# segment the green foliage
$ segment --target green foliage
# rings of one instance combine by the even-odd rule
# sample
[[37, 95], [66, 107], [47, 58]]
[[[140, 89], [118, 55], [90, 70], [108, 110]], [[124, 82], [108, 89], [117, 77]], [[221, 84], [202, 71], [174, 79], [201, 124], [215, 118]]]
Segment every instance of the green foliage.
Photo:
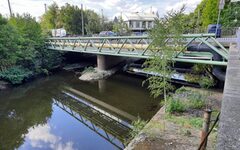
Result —
[[101, 30], [101, 25], [100, 27], [101, 22], [100, 21], [101, 19], [98, 14], [97, 15], [94, 11], [90, 10], [86, 10], [85, 13], [87, 16], [87, 22], [85, 26], [86, 31], [88, 35], [94, 34], [95, 33], [99, 33]]
[[147, 123], [147, 122], [143, 120], [138, 117], [138, 119], [132, 122], [132, 125], [133, 127], [130, 133], [130, 137], [134, 138], [144, 127]]
[[14, 27], [8, 24], [6, 19], [2, 18], [0, 14], [0, 71], [12, 66], [17, 62], [19, 56], [18, 54], [20, 53], [20, 49], [18, 44], [20, 43], [19, 37], [16, 30], [15, 31]]
[[32, 71], [29, 70], [20, 66], [16, 66], [12, 67], [6, 70], [0, 72], [0, 78], [10, 81], [13, 84], [19, 84], [23, 82], [23, 80], [33, 75]]
[[179, 113], [184, 112], [190, 109], [200, 109], [204, 107], [206, 105], [207, 95], [204, 94], [199, 92], [188, 89], [187, 89], [184, 87], [181, 88], [177, 90], [176, 91], [174, 95], [168, 98], [165, 106], [168, 113]]
[[176, 112], [180, 113], [185, 111], [186, 109], [186, 108], [183, 102], [182, 103], [179, 99], [175, 100], [175, 99], [171, 97], [169, 98], [168, 98], [166, 106], [166, 112], [172, 113]]
[[61, 54], [57, 52], [48, 51], [44, 46], [44, 39], [40, 25], [35, 19], [28, 14], [25, 14], [21, 16], [17, 14], [8, 20], [5, 19], [1, 17], [0, 18], [0, 68], [1, 78], [8, 80], [14, 84], [21, 83], [24, 79], [36, 74], [43, 73], [47, 72], [55, 66], [60, 64], [62, 60]]
[[90, 66], [91, 67], [85, 67], [83, 71], [82, 70], [82, 74], [84, 74], [90, 72], [95, 72], [95, 71], [94, 67]]
[[209, 88], [214, 86], [215, 84], [215, 83], [214, 79], [207, 76], [203, 77], [199, 80], [199, 85], [203, 88], [209, 89]]
[[58, 20], [59, 20], [58, 16], [59, 12], [59, 8], [57, 4], [54, 2], [53, 4], [48, 7], [48, 11], [46, 13], [45, 12], [41, 18], [41, 24], [42, 30], [43, 28], [45, 32], [48, 32], [48, 30], [53, 29], [59, 27], [59, 23]]
[[119, 34], [120, 35], [125, 35], [129, 33], [129, 29], [127, 25], [123, 20], [121, 17], [117, 20], [119, 21], [113, 24], [113, 31]]
[[220, 21], [223, 26], [228, 27], [239, 27], [240, 25], [240, 2], [236, 2], [232, 3], [228, 2], [221, 14], [221, 18]]
[[203, 0], [202, 3], [203, 3], [202, 18], [202, 23], [203, 27], [207, 27], [210, 24], [215, 24], [217, 23], [218, 13], [218, 6], [219, 0]]
[[211, 72], [211, 66], [207, 65], [197, 64], [192, 67], [192, 73], [185, 74], [185, 78], [188, 82], [197, 83], [203, 88], [206, 88], [207, 89], [214, 86], [215, 85], [215, 81], [210, 72]]
[[[102, 20], [102, 19], [98, 14], [91, 10], [82, 10], [76, 5], [71, 5], [67, 3], [63, 6], [60, 9], [56, 3], [53, 3], [53, 4], [49, 6], [47, 12], [45, 12], [41, 18], [41, 26], [45, 33], [50, 33], [51, 29], [60, 28], [65, 28], [68, 34], [77, 35], [82, 34], [82, 14], [83, 12], [84, 32], [89, 35], [98, 33], [102, 30], [106, 29], [112, 29], [112, 25], [111, 23], [107, 23], [102, 24]], [[101, 24], [103, 25], [102, 27]]]
[[[171, 58], [172, 58], [177, 50], [182, 49], [182, 40], [181, 36], [184, 30], [183, 21], [184, 12], [184, 8], [183, 8], [179, 11], [172, 11], [167, 14], [164, 18], [155, 21], [155, 26], [150, 33], [150, 38], [154, 39], [150, 48], [154, 50], [155, 50], [154, 58], [152, 59], [148, 59], [144, 64], [146, 67], [145, 71], [157, 73], [155, 74], [157, 75], [152, 76], [147, 79], [147, 81], [149, 84], [148, 88], [150, 89], [151, 93], [154, 97], [157, 97], [163, 94], [164, 94], [164, 99], [166, 100], [166, 96], [167, 91], [172, 90], [173, 88], [169, 81], [171, 80], [170, 77], [173, 72], [170, 67], [174, 62]], [[166, 42], [167, 38], [169, 38], [169, 35], [172, 35], [171, 42], [170, 44]], [[159, 49], [161, 53], [157, 53]]]
[[[73, 34], [81, 34], [82, 32], [82, 27], [81, 10], [77, 6], [71, 5], [67, 3], [66, 2], [65, 6], [62, 6], [59, 12], [59, 20], [61, 27], [64, 27], [68, 33]], [[86, 20], [86, 15], [83, 16], [85, 17], [84, 19]]]
[[170, 114], [166, 116], [166, 119], [172, 122], [180, 125], [184, 127], [192, 128], [192, 127], [200, 129], [201, 128], [203, 123], [203, 119], [198, 117], [192, 117], [178, 116], [170, 115]]

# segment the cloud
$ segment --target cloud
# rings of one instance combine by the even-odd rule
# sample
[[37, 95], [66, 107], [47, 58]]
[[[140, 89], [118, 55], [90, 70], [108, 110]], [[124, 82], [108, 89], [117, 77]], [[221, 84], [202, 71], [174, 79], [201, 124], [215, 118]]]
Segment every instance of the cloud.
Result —
[[31, 147], [36, 148], [41, 148], [57, 150], [74, 150], [73, 146], [73, 142], [69, 142], [71, 141], [65, 143], [61, 142], [62, 140], [62, 138], [51, 133], [51, 127], [47, 124], [43, 125], [40, 125], [33, 127], [29, 129], [28, 130], [28, 134], [26, 134], [26, 138], [29, 142], [31, 146]]
[[186, 6], [186, 13], [192, 12], [201, 1], [202, 0], [182, 0], [172, 5], [168, 5], [170, 6], [166, 7], [166, 11], [174, 10], [178, 10], [179, 9], [184, 5]]
[[[66, 3], [77, 5], [80, 7], [82, 2], [84, 6], [84, 8], [91, 9], [95, 11], [100, 14], [101, 14], [101, 9], [103, 9], [103, 11], [104, 15], [110, 18], [113, 18], [115, 14], [119, 14], [122, 12], [128, 12], [135, 11], [133, 12], [140, 11], [138, 12], [144, 11], [148, 12], [152, 9], [154, 11], [158, 11], [160, 16], [172, 9], [178, 9], [184, 4], [186, 4], [187, 8], [187, 12], [193, 11], [197, 4], [198, 4], [202, 1], [200, 0], [146, 0], [81, 0], [83, 1], [76, 0], [10, 0], [12, 7], [13, 12], [22, 14], [27, 12], [34, 16], [38, 18], [40, 16], [44, 13], [44, 4], [50, 5], [54, 1], [60, 6], [62, 6]], [[0, 3], [0, 13], [6, 16], [7, 15], [9, 16], [8, 4], [7, 1], [5, 1]]]

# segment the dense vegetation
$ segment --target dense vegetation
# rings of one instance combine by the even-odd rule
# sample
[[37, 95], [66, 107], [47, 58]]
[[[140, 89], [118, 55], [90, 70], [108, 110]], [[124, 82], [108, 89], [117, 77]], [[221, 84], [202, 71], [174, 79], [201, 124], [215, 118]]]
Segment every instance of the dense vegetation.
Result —
[[[218, 15], [219, 11], [219, 0], [202, 0], [202, 1], [193, 12], [188, 15], [185, 16], [185, 26], [187, 31], [195, 30], [195, 32], [201, 31], [205, 31], [206, 27], [210, 24], [216, 24], [217, 22]], [[240, 10], [240, 2], [230, 2], [230, 0], [226, 0], [226, 2], [224, 8], [221, 12], [220, 19], [220, 24], [221, 24], [225, 27], [239, 27], [240, 25], [240, 14], [239, 16]]]
[[3, 18], [0, 14], [0, 74], [0, 78], [9, 81], [14, 84], [21, 84], [24, 80], [34, 76], [38, 74], [44, 73], [48, 73], [48, 69], [49, 70], [59, 65], [62, 59], [60, 54], [56, 52], [46, 50], [44, 46], [44, 38], [40, 24], [32, 17], [28, 14], [21, 15], [23, 16], [17, 15], [14, 16], [9, 19]]
[[47, 32], [48, 32], [52, 29], [57, 28], [62, 28], [66, 29], [67, 33], [73, 35], [78, 35], [82, 34], [82, 13], [83, 15], [84, 29], [84, 33], [88, 35], [94, 34], [98, 33], [103, 30], [112, 30], [113, 28], [113, 22], [110, 21], [110, 22], [106, 20], [107, 18], [103, 16], [99, 16], [98, 14], [91, 10], [82, 10], [77, 6], [66, 3], [65, 6], [60, 7], [55, 3], [53, 3], [53, 4], [49, 6], [47, 11], [41, 18], [41, 25], [43, 29]]

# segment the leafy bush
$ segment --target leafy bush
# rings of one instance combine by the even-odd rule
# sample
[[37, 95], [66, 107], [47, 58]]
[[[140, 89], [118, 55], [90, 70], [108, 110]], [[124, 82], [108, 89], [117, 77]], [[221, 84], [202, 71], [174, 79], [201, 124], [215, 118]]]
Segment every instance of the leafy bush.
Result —
[[207, 95], [194, 90], [188, 89], [184, 87], [177, 89], [174, 95], [169, 97], [167, 101], [166, 107], [166, 111], [170, 113], [174, 113], [175, 112], [180, 113], [185, 111], [189, 109], [199, 109], [203, 108], [206, 104]]
[[0, 72], [0, 78], [10, 81], [13, 84], [18, 84], [22, 83], [24, 79], [28, 78], [33, 75], [33, 72], [20, 66], [16, 66], [12, 67], [6, 70]]
[[189, 95], [188, 100], [189, 100], [188, 107], [194, 109], [199, 109], [204, 107], [205, 106], [206, 96], [202, 94], [195, 92], [196, 93], [191, 93], [191, 95]]
[[175, 99], [171, 97], [169, 98], [168, 98], [166, 106], [166, 112], [172, 113], [177, 112], [184, 112], [186, 109], [186, 107], [183, 102], [182, 103], [180, 99]]
[[95, 71], [94, 67], [90, 66], [91, 67], [85, 67], [83, 72], [82, 73], [82, 74], [90, 72], [95, 72]]
[[147, 122], [143, 120], [138, 117], [138, 119], [132, 122], [133, 129], [132, 130], [130, 133], [130, 137], [132, 137], [132, 138], [136, 136], [144, 127], [147, 123]]
[[207, 89], [215, 85], [215, 83], [214, 79], [212, 79], [209, 77], [205, 77], [207, 76], [203, 77], [202, 77], [200, 81], [199, 79], [199, 84], [202, 88], [206, 88]]

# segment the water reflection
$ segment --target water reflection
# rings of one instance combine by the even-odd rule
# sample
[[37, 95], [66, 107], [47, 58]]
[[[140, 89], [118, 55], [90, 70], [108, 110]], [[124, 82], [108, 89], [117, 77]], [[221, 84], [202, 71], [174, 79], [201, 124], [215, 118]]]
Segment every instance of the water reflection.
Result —
[[[42, 79], [39, 79], [24, 85], [20, 86], [8, 91], [0, 92], [0, 150], [11, 150], [18, 149], [22, 150], [43, 149], [52, 149], [57, 150], [70, 149], [82, 149], [86, 150], [99, 149], [110, 150], [118, 148], [123, 148], [125, 143], [125, 139], [128, 139], [128, 133], [131, 127], [129, 124], [139, 115], [142, 119], [148, 119], [157, 111], [158, 105], [158, 101], [154, 101], [150, 99], [148, 93], [141, 85], [141, 80], [135, 78], [127, 77], [123, 75], [117, 75], [103, 81], [90, 83], [80, 81], [71, 73], [62, 72], [57, 75]], [[77, 100], [82, 100], [88, 103], [79, 104]], [[80, 115], [84, 119], [81, 121]], [[84, 97], [84, 92], [87, 97], [89, 98]]]
[[75, 95], [72, 95], [72, 93], [62, 92], [62, 93], [57, 96], [57, 97], [52, 100], [54, 100], [54, 104], [66, 112], [74, 118], [83, 124], [108, 142], [115, 146], [115, 147], [119, 149], [123, 149], [128, 142], [129, 140], [129, 133], [131, 129], [131, 125], [126, 121], [125, 121], [118, 117], [113, 115], [99, 107], [90, 103], [84, 99], [80, 98]]
[[[59, 136], [57, 136], [53, 133], [51, 133], [51, 128], [52, 128], [49, 124], [45, 124], [43, 125], [39, 125], [32, 127], [28, 129], [28, 134], [26, 134], [26, 139], [24, 140], [28, 141], [29, 144], [30, 142], [30, 146], [35, 149], [35, 148], [46, 149], [63, 150], [74, 150], [73, 146], [73, 142], [71, 141], [63, 143], [61, 140], [62, 138]], [[27, 146], [23, 147], [21, 148], [26, 148]]]
[[51, 101], [43, 100], [40, 96], [34, 98], [29, 95], [25, 96], [23, 96], [24, 102], [18, 99], [7, 99], [5, 102], [5, 99], [1, 99], [0, 102], [0, 149], [5, 149], [9, 150], [17, 148], [24, 143], [24, 135], [28, 133], [30, 127], [38, 125], [41, 124], [45, 124], [52, 113], [52, 103]]
[[104, 93], [106, 90], [106, 80], [104, 79], [100, 80], [98, 80], [98, 88], [100, 93]]

